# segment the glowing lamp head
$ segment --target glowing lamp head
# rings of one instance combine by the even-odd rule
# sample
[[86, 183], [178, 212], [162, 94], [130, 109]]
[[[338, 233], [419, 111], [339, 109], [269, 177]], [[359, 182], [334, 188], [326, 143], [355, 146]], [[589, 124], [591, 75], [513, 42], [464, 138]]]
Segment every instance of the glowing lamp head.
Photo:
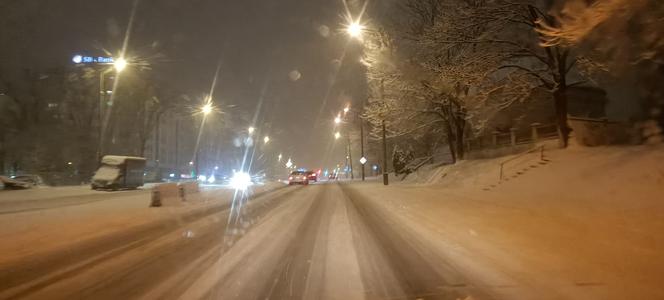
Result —
[[255, 128], [253, 127], [249, 127], [248, 129], [248, 133], [251, 134], [253, 134], [255, 130]]
[[124, 58], [120, 58], [116, 60], [115, 60], [113, 64], [114, 67], [117, 72], [122, 72], [127, 66], [127, 62]]
[[269, 136], [265, 136], [263, 140], [266, 145], [270, 140]]
[[344, 114], [348, 113], [350, 110], [350, 106], [349, 108], [348, 106], [343, 109]]
[[211, 103], [207, 103], [201, 108], [201, 112], [205, 115], [207, 115], [212, 112], [213, 108], [213, 107]]
[[354, 38], [360, 38], [362, 35], [365, 27], [358, 22], [353, 22], [347, 26], [346, 30], [349, 35]]
[[340, 132], [336, 132], [334, 135], [335, 139], [339, 139], [341, 136]]
[[334, 120], [335, 124], [340, 124], [341, 122], [341, 118], [340, 116], [336, 116]]

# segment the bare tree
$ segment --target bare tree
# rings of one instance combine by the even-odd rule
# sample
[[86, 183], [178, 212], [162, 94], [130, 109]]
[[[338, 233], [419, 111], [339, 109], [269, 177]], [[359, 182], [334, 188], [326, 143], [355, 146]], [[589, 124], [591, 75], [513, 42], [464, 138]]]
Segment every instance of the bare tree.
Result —
[[411, 37], [420, 45], [420, 60], [423, 66], [455, 85], [468, 86], [477, 106], [485, 106], [491, 98], [499, 98], [498, 104], [492, 107], [499, 110], [525, 98], [537, 87], [544, 87], [552, 93], [557, 120], [563, 143], [566, 147], [570, 131], [567, 125], [567, 90], [570, 85], [567, 78], [576, 63], [569, 48], [562, 45], [547, 45], [540, 43], [541, 35], [536, 31], [543, 26], [556, 26], [556, 19], [546, 13], [531, 0], [521, 0], [511, 1], [503, 0], [491, 1], [447, 0], [436, 23], [420, 35]]
[[544, 37], [542, 44], [549, 47], [563, 46], [580, 48], [583, 53], [590, 58], [585, 66], [592, 71], [602, 70], [611, 77], [634, 77], [639, 89], [639, 97], [643, 102], [647, 118], [658, 121], [660, 129], [664, 127], [664, 90], [661, 83], [664, 79], [664, 14], [664, 6], [659, 0], [604, 0], [590, 1], [569, 0], [561, 2], [561, 12], [557, 17], [557, 27], [543, 22], [538, 30]]

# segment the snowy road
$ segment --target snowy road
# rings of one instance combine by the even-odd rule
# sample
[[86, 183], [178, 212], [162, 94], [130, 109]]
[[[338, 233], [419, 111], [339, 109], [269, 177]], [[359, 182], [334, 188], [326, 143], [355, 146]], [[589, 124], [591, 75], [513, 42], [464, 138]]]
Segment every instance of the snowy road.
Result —
[[357, 299], [396, 298], [463, 299], [470, 294], [476, 299], [490, 299], [428, 247], [426, 240], [417, 237], [395, 222], [373, 203], [346, 191], [343, 186], [335, 184], [320, 184], [307, 187], [291, 187], [251, 199], [239, 215], [232, 213], [230, 205], [218, 206], [166, 222], [148, 224], [108, 237], [103, 237], [64, 250], [0, 265], [0, 298], [53, 299], [126, 299], [130, 298], [237, 299]]
[[[540, 182], [558, 182], [546, 177], [572, 169], [562, 157], [556, 163], [546, 167], [549, 172], [535, 172], [489, 191], [474, 187], [395, 185], [385, 187], [378, 182], [328, 183], [289, 187], [280, 185], [261, 190], [247, 201], [230, 201], [231, 190], [218, 190], [204, 193], [207, 200], [194, 205], [170, 208], [149, 208], [145, 191], [116, 195], [112, 200], [0, 214], [0, 299], [483, 299], [662, 299], [664, 293], [659, 280], [664, 275], [661, 254], [663, 222], [660, 198], [646, 196], [661, 193], [655, 176], [633, 182], [644, 197], [639, 201], [618, 201], [634, 194], [625, 188], [598, 199], [593, 191], [576, 186], [577, 193], [568, 200], [555, 197], [560, 185], [531, 189]], [[613, 177], [605, 172], [598, 172], [594, 182], [608, 186]], [[70, 200], [61, 191], [62, 203], [88, 199], [73, 192]], [[573, 171], [584, 177], [589, 173]]]

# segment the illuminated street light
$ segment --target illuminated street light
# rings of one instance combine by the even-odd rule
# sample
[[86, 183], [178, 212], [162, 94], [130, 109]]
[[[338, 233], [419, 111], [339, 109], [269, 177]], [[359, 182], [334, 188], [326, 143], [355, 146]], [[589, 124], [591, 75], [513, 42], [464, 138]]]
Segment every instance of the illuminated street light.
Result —
[[282, 158], [282, 154], [279, 154], [278, 157], [278, 162], [281, 162]]
[[341, 122], [341, 118], [340, 116], [336, 116], [334, 120], [335, 124], [340, 124]]
[[341, 136], [342, 135], [338, 132], [337, 131], [334, 135], [335, 139], [339, 139]]
[[361, 38], [365, 27], [358, 22], [357, 21], [352, 23], [347, 26], [346, 30], [349, 35], [354, 38]]
[[286, 164], [285, 164], [287, 168], [291, 168], [293, 165], [293, 164], [290, 158], [289, 158]]
[[205, 115], [207, 115], [212, 112], [213, 108], [212, 104], [211, 103], [207, 103], [201, 108], [201, 112]]
[[117, 72], [122, 72], [127, 66], [127, 61], [123, 58], [119, 58], [113, 63], [114, 67]]
[[250, 126], [248, 129], [248, 133], [250, 134], [254, 134], [253, 133], [255, 130], [255, 128]]
[[351, 107], [347, 106], [343, 109], [344, 114], [347, 114], [349, 112], [350, 108]]
[[270, 140], [269, 136], [265, 136], [263, 140], [266, 145]]

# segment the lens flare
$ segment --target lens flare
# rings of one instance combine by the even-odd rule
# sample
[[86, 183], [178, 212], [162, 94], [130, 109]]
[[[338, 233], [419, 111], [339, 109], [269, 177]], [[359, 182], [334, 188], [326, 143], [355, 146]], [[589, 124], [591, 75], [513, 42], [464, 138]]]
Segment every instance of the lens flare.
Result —
[[252, 185], [251, 177], [248, 173], [244, 172], [236, 172], [234, 174], [230, 180], [229, 185], [236, 190], [245, 190], [250, 186]]

